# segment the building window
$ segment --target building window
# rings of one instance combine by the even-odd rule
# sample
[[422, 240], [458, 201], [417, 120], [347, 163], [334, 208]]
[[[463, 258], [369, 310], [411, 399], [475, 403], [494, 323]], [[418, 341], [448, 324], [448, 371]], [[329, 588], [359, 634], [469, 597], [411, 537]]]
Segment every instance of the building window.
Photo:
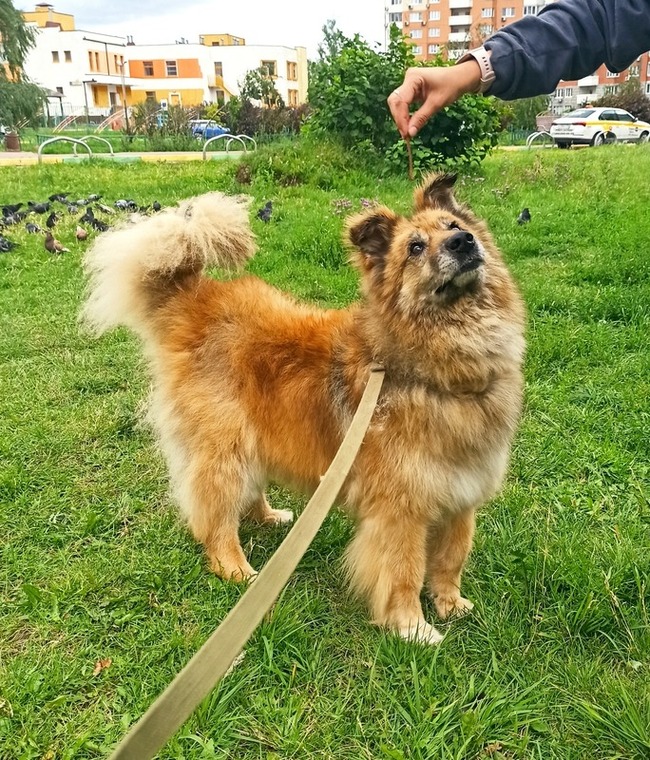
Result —
[[389, 23], [396, 23], [398, 24], [402, 22], [402, 13], [389, 13]]
[[95, 62], [95, 69], [96, 71], [100, 71], [100, 61], [99, 52], [94, 52]]
[[95, 70], [94, 63], [94, 57], [93, 53], [89, 51], [88, 53], [90, 70], [93, 71]]
[[492, 8], [483, 8], [481, 12], [481, 17], [484, 18], [492, 18], [494, 15], [494, 9]]
[[523, 15], [535, 15], [539, 12], [540, 8], [540, 6], [536, 5], [524, 5], [523, 10]]
[[146, 101], [150, 103], [155, 103], [156, 101], [156, 96], [155, 91], [146, 91], [145, 96]]
[[72, 51], [67, 50], [65, 51], [64, 52], [64, 58], [65, 62], [69, 63], [72, 61], [71, 52]]
[[261, 67], [266, 69], [267, 75], [271, 77], [277, 77], [277, 65], [276, 61], [266, 60], [261, 60]]
[[150, 77], [154, 77], [154, 68], [153, 61], [143, 61], [144, 76]]
[[166, 75], [169, 77], [174, 77], [178, 76], [177, 61], [165, 61], [166, 69]]
[[608, 69], [607, 69], [606, 73], [606, 77], [608, 78], [612, 78], [617, 77], [620, 75], [618, 73], [612, 72]]
[[421, 39], [422, 37], [422, 31], [423, 30], [419, 29], [418, 30], [414, 30], [410, 32], [410, 37], [413, 39]]
[[56, 90], [58, 93], [63, 95], [64, 94], [63, 89], [63, 87], [57, 85]]
[[59, 52], [57, 51], [52, 51], [52, 62], [56, 64], [57, 63], [59, 63]]
[[618, 93], [619, 87], [618, 85], [606, 85], [604, 88], [604, 94], [607, 95], [613, 95]]
[[515, 8], [513, 7], [506, 7], [508, 8], [504, 8], [502, 14], [504, 19], [505, 18], [513, 18], [515, 15]]
[[391, 0], [391, 5], [400, 5], [402, 4], [402, 0]]
[[645, 85], [645, 92], [646, 96], [650, 96], [650, 82], [646, 82]]
[[288, 89], [288, 104], [293, 107], [298, 106], [298, 91], [294, 89]]
[[422, 50], [421, 46], [417, 45], [419, 46], [414, 46], [412, 47], [412, 51], [414, 55], [420, 55], [422, 54]]
[[420, 12], [411, 12], [409, 15], [409, 20], [412, 22], [418, 22], [422, 21], [422, 13]]
[[428, 53], [432, 55], [437, 54], [439, 53], [440, 49], [440, 45], [438, 44], [429, 44], [428, 47]]
[[490, 24], [480, 24], [479, 27], [479, 32], [482, 37], [485, 37], [492, 34], [493, 30], [493, 26]]
[[429, 16], [429, 20], [432, 21], [439, 21], [441, 17], [440, 11], [430, 11]]
[[628, 75], [628, 79], [631, 78], [638, 78], [640, 74], [640, 69], [639, 65], [633, 65], [629, 67]]
[[217, 61], [219, 62], [214, 62], [214, 72], [215, 76], [220, 77], [224, 76], [223, 75], [223, 65], [221, 61]]
[[436, 27], [430, 27], [428, 31], [428, 36], [431, 37], [440, 37], [440, 28]]
[[221, 89], [216, 89], [215, 92], [215, 97], [218, 102], [225, 102], [225, 91]]
[[287, 79], [291, 81], [297, 81], [298, 77], [297, 76], [297, 63], [287, 61]]

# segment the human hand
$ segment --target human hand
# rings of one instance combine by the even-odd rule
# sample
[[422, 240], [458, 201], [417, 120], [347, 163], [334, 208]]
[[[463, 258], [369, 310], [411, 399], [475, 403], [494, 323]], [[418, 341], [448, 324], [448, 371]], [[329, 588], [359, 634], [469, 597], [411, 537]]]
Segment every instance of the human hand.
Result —
[[[435, 113], [454, 102], [464, 94], [478, 91], [481, 80], [481, 73], [479, 65], [473, 58], [460, 64], [447, 67], [420, 67], [408, 69], [403, 83], [389, 95], [387, 102], [392, 116], [402, 137], [414, 137]], [[408, 107], [414, 103], [418, 103], [422, 106], [411, 115]]]

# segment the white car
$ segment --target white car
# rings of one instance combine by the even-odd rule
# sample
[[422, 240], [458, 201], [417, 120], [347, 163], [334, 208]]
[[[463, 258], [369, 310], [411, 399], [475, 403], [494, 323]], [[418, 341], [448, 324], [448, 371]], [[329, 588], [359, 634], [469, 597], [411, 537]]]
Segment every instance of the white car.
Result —
[[550, 134], [559, 148], [566, 148], [574, 144], [587, 144], [596, 146], [621, 141], [630, 141], [647, 142], [650, 136], [650, 124], [639, 120], [624, 110], [617, 108], [605, 108], [583, 107], [564, 115], [553, 122], [550, 129]]

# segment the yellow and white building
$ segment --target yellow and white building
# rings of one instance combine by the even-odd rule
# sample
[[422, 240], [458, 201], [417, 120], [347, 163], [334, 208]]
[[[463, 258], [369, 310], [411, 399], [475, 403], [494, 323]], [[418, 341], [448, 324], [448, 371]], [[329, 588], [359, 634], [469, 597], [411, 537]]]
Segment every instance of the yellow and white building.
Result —
[[22, 12], [26, 21], [38, 28], [35, 46], [25, 60], [25, 73], [32, 80], [49, 90], [62, 94], [62, 111], [65, 115], [77, 113], [96, 117], [150, 99], [165, 105], [181, 105], [187, 107], [226, 100], [239, 93], [239, 87], [248, 71], [264, 66], [273, 78], [276, 88], [287, 105], [300, 105], [306, 101], [308, 73], [306, 48], [268, 45], [247, 45], [244, 38], [226, 34], [205, 34], [195, 43], [188, 42], [154, 45], [136, 45], [132, 39], [91, 31], [77, 29], [73, 15], [59, 12], [49, 3], [38, 3], [32, 12]]

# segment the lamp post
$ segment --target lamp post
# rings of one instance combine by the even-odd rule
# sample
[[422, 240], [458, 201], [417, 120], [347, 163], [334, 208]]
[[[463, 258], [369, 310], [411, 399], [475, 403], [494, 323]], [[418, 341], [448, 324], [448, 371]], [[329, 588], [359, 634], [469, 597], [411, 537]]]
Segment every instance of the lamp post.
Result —
[[123, 60], [122, 62], [117, 64], [120, 68], [121, 74], [121, 79], [122, 99], [125, 117], [125, 129], [127, 134], [130, 134], [128, 114], [128, 105], [126, 97], [125, 75], [124, 70], [125, 64]]
[[86, 125], [88, 130], [90, 126], [89, 113], [88, 96], [87, 89], [86, 85], [96, 83], [95, 78], [90, 80], [79, 80], [71, 81], [70, 84], [72, 86], [80, 86], [83, 88], [84, 104], [85, 119]]

